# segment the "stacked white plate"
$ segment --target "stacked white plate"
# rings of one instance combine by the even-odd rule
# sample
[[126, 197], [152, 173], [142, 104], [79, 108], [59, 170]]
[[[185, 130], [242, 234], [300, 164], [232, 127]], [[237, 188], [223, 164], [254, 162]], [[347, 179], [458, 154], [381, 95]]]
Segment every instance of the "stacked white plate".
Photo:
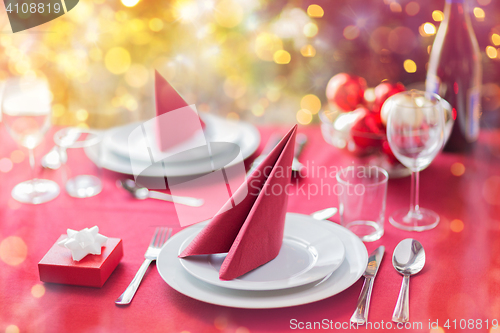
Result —
[[[254, 126], [248, 123], [237, 121], [232, 121], [209, 114], [200, 115], [206, 126], [203, 134], [201, 131], [188, 141], [181, 143], [167, 151], [161, 153], [155, 142], [151, 148], [155, 156], [169, 156], [178, 152], [183, 152], [186, 147], [190, 147], [190, 140], [195, 140], [204, 134], [207, 142], [224, 142], [237, 144], [240, 148], [243, 158], [246, 158], [253, 154], [260, 144], [260, 134]], [[129, 151], [140, 147], [129, 146], [128, 138], [130, 134], [141, 123], [133, 123], [106, 131], [100, 147], [90, 147], [85, 150], [87, 155], [95, 164], [109, 170], [125, 174], [133, 175]], [[167, 165], [170, 175], [179, 177], [200, 174], [212, 171], [206, 161], [196, 154], [180, 154], [181, 158], [171, 162]], [[145, 167], [145, 171], [140, 175], [148, 177], [163, 177], [165, 173], [161, 162], [153, 164], [148, 160], [133, 160], [134, 164]], [[230, 153], [222, 150], [213, 155], [214, 163], [217, 164], [217, 160], [223, 161]], [[231, 166], [229, 163], [226, 167]]]
[[180, 253], [209, 221], [193, 225], [179, 232], [168, 241], [160, 252], [157, 262], [157, 269], [164, 280], [173, 288], [179, 292], [195, 299], [209, 303], [238, 308], [273, 308], [286, 307], [309, 303], [330, 297], [346, 289], [356, 282], [366, 269], [368, 258], [366, 248], [359, 238], [348, 230], [330, 221], [318, 221], [307, 215], [288, 213], [286, 219], [283, 245], [278, 256], [268, 263], [236, 279], [229, 281], [219, 280], [219, 270], [225, 254], [195, 256], [185, 259], [177, 258]]

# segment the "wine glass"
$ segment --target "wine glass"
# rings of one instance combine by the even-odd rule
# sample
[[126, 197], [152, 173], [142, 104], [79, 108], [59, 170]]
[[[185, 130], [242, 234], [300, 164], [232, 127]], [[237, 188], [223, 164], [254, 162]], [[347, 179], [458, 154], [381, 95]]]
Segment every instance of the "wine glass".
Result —
[[38, 204], [52, 200], [59, 194], [60, 190], [58, 185], [54, 181], [36, 178], [34, 148], [39, 145], [50, 126], [51, 104], [51, 94], [47, 83], [39, 79], [14, 78], [7, 81], [3, 95], [2, 107], [3, 121], [8, 132], [15, 141], [22, 146], [28, 148], [29, 154], [29, 159], [32, 175], [31, 180], [20, 183], [15, 186], [12, 191], [12, 197], [18, 201], [25, 203]]
[[419, 208], [419, 172], [427, 167], [443, 148], [445, 139], [445, 112], [441, 98], [435, 94], [416, 90], [412, 90], [393, 95], [385, 102], [384, 107], [389, 108], [389, 116], [387, 122], [387, 136], [390, 147], [398, 160], [412, 171], [412, 189], [410, 210], [402, 209], [395, 212], [389, 219], [390, 223], [398, 228], [411, 231], [421, 231], [434, 228], [439, 222], [440, 218], [438, 214], [429, 209]]

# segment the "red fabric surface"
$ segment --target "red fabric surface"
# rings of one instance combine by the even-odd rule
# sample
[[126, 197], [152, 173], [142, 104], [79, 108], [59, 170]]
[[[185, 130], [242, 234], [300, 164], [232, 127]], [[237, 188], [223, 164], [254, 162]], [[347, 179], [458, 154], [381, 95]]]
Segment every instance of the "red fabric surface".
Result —
[[[340, 294], [315, 303], [289, 308], [258, 310], [237, 309], [207, 304], [182, 295], [163, 282], [153, 263], [131, 305], [119, 308], [113, 302], [129, 284], [142, 262], [144, 253], [156, 226], [165, 225], [174, 227], [174, 233], [180, 230], [173, 204], [152, 200], [139, 201], [115, 186], [115, 181], [123, 176], [104, 171], [104, 190], [97, 196], [85, 199], [75, 199], [64, 193], [51, 202], [37, 206], [16, 203], [9, 194], [14, 185], [29, 178], [28, 163], [26, 159], [7, 173], [0, 172], [0, 332], [14, 324], [23, 332], [200, 332], [239, 332], [283, 332], [292, 331], [289, 322], [293, 319], [304, 322], [328, 320], [341, 323], [350, 321], [362, 284], [362, 279]], [[446, 320], [483, 319], [482, 328], [467, 331], [487, 332], [485, 320], [500, 319], [500, 132], [483, 132], [475, 151], [469, 155], [441, 154], [421, 175], [421, 205], [439, 212], [442, 220], [435, 229], [420, 233], [406, 232], [393, 227], [385, 220], [385, 234], [379, 241], [366, 244], [369, 253], [380, 245], [386, 245], [386, 253], [375, 282], [371, 301], [369, 322], [390, 322], [399, 291], [402, 277], [392, 268], [391, 257], [396, 244], [404, 238], [414, 237], [424, 245], [427, 259], [424, 269], [410, 280], [410, 321], [423, 323], [422, 332], [429, 332], [428, 323], [438, 320], [441, 327]], [[83, 287], [40, 283], [37, 264], [59, 235], [69, 228], [78, 230], [98, 224], [101, 234], [123, 239], [124, 258], [101, 289]], [[289, 197], [288, 211], [307, 214], [326, 207], [338, 205], [334, 194], [307, 195], [307, 186], [335, 185], [335, 178], [316, 172], [302, 179], [297, 179]], [[312, 126], [298, 130], [308, 135], [309, 141], [301, 157], [309, 170], [319, 170], [311, 166], [335, 167], [350, 165], [355, 158], [328, 145], [323, 141], [319, 128]], [[410, 179], [404, 178], [389, 180], [386, 216], [403, 206], [409, 205]], [[6, 243], [19, 238], [27, 245], [25, 260], [15, 266], [9, 265], [4, 248]], [[17, 148], [2, 127], [0, 133], [0, 160]], [[61, 183], [61, 171], [42, 170], [39, 175]], [[261, 150], [269, 137], [278, 128], [261, 128], [262, 139]], [[456, 162], [464, 164], [465, 174], [455, 177], [450, 170]], [[40, 297], [33, 297], [32, 288], [38, 284], [43, 284], [46, 292]], [[47, 141], [36, 153], [40, 155], [52, 148]], [[93, 167], [83, 155], [79, 163]], [[456, 219], [463, 221], [463, 230], [458, 232], [460, 224]], [[460, 331], [445, 328], [446, 332]], [[287, 128], [279, 128], [282, 135]], [[22, 248], [18, 255], [23, 257]], [[338, 221], [338, 215], [331, 220]]]
[[[179, 257], [183, 258], [194, 255], [203, 254], [228, 253], [221, 266], [219, 276], [221, 280], [232, 280], [268, 262], [277, 256], [282, 246], [288, 199], [288, 195], [275, 195], [271, 190], [276, 184], [282, 189], [290, 184], [291, 167], [294, 154], [295, 140], [297, 126], [294, 126], [261, 163], [223, 207], [224, 211], [216, 216], [212, 220], [192, 241]], [[261, 189], [257, 196], [254, 188]], [[231, 207], [235, 202], [239, 203], [235, 207]], [[285, 175], [288, 169], [289, 175]], [[245, 197], [241, 200], [235, 199]]]

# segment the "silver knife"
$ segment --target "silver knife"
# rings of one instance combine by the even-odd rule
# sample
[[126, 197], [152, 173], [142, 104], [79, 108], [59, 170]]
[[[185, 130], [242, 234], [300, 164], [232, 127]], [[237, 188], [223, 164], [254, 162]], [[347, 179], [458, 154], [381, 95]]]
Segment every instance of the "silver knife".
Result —
[[364, 274], [365, 279], [360, 296], [359, 296], [356, 309], [350, 320], [353, 323], [360, 325], [364, 325], [367, 320], [369, 309], [371, 294], [374, 281], [376, 275], [378, 270], [385, 251], [385, 246], [380, 246], [375, 250], [371, 253], [368, 259], [368, 264]]

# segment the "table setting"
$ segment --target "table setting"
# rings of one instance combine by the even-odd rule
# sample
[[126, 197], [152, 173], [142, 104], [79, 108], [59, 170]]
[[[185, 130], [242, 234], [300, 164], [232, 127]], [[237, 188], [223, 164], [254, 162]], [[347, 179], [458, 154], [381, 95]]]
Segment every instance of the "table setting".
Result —
[[[229, 1], [175, 1], [168, 10], [155, 3], [141, 14], [143, 0], [122, 0], [117, 6], [86, 0], [71, 6], [72, 11], [14, 37], [0, 37], [0, 44], [10, 59], [0, 82], [0, 332], [203, 332], [378, 331], [401, 330], [412, 332], [500, 332], [500, 124], [495, 116], [500, 109], [491, 72], [500, 58], [500, 27], [490, 24], [490, 1], [445, 0], [444, 7], [412, 1], [365, 5], [383, 12], [367, 16], [355, 2], [350, 10], [360, 15], [351, 25], [334, 21], [342, 17], [330, 4], [288, 1], [279, 10], [267, 3]], [[79, 46], [66, 35], [51, 38], [45, 28], [59, 29], [64, 26], [85, 29], [85, 39], [94, 46]], [[25, 50], [31, 59], [19, 66], [13, 50]], [[63, 46], [54, 68], [50, 55], [55, 44]], [[42, 45], [46, 46], [45, 64], [33, 55]], [[373, 54], [362, 58], [349, 52], [367, 47]], [[326, 32], [343, 40], [334, 47], [325, 40]], [[377, 16], [392, 19], [377, 28], [371, 18]], [[116, 29], [130, 34], [129, 42], [116, 34]], [[462, 21], [461, 34], [448, 26]], [[461, 40], [460, 53], [454, 52], [453, 40]], [[487, 30], [488, 41], [479, 35]], [[342, 1], [339, 8], [350, 7]]]

